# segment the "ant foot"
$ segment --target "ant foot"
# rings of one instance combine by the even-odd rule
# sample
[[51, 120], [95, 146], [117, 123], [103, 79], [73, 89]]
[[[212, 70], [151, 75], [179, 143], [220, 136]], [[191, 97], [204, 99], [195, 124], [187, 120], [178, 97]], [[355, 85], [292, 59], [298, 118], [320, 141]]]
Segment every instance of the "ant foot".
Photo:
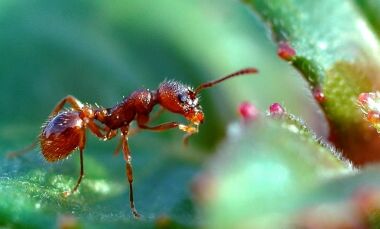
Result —
[[188, 133], [189, 134], [193, 134], [198, 132], [198, 128], [197, 128], [193, 126], [181, 124], [180, 125], [179, 123], [178, 128], [181, 130]]
[[140, 219], [141, 215], [139, 214], [135, 208], [132, 208], [131, 210], [133, 215], [135, 219]]
[[183, 137], [183, 144], [186, 148], [188, 145], [190, 136], [194, 135], [191, 133], [187, 133], [189, 134], [185, 134]]
[[65, 198], [69, 197], [72, 193], [72, 191], [66, 191], [62, 193], [62, 196]]
[[15, 151], [12, 151], [6, 154], [6, 158], [11, 159], [12, 159], [23, 156], [24, 155], [29, 152], [32, 152], [36, 147], [38, 143], [36, 140], [35, 142], [34, 142], [30, 145], [26, 147], [23, 149]]
[[15, 151], [13, 152], [6, 153], [6, 158], [9, 159], [13, 159], [18, 158], [24, 155], [26, 153], [22, 151]]
[[13, 159], [17, 157], [17, 154], [14, 152], [9, 152], [11, 153], [7, 153], [6, 156], [7, 159]]

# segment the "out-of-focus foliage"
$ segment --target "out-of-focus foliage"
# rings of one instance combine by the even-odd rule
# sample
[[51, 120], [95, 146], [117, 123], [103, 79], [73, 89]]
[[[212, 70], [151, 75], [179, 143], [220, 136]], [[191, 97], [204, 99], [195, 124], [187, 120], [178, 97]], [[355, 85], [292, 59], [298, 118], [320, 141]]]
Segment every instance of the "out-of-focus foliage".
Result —
[[[0, 227], [19, 228], [51, 228], [55, 227], [94, 228], [184, 228], [235, 227], [294, 225], [308, 226], [318, 219], [319, 202], [326, 204], [328, 209], [349, 209], [356, 204], [356, 190], [367, 185], [375, 188], [363, 193], [371, 205], [377, 207], [377, 180], [376, 169], [356, 173], [347, 161], [341, 161], [335, 149], [328, 144], [321, 143], [328, 134], [324, 118], [302, 79], [294, 69], [276, 56], [276, 47], [270, 40], [265, 26], [254, 16], [249, 8], [240, 2], [231, 0], [161, 1], [50, 1], [46, 0], [22, 1], [5, 0], [0, 2], [0, 133]], [[79, 192], [68, 198], [63, 198], [62, 193], [74, 185], [79, 173], [79, 156], [76, 152], [66, 160], [51, 164], [45, 161], [37, 149], [22, 157], [11, 160], [5, 158], [6, 152], [21, 148], [32, 142], [39, 135], [40, 127], [58, 100], [70, 93], [82, 101], [110, 108], [134, 90], [143, 87], [154, 89], [165, 79], [174, 79], [194, 86], [245, 67], [256, 67], [260, 71], [259, 75], [234, 79], [202, 92], [202, 104], [206, 117], [199, 134], [191, 138], [189, 147], [182, 146], [180, 131], [175, 130], [159, 133], [141, 132], [129, 138], [133, 157], [135, 198], [136, 207], [143, 216], [140, 220], [134, 220], [130, 213], [124, 161], [121, 156], [112, 156], [118, 140], [107, 142], [99, 141], [94, 137], [88, 137], [84, 162], [86, 175]], [[339, 4], [334, 1], [333, 12], [327, 12], [333, 19], [310, 25], [326, 44], [352, 25], [353, 17], [364, 23], [366, 13], [347, 15], [353, 10], [354, 2]], [[282, 102], [289, 113], [293, 113], [305, 120], [306, 125], [295, 116], [274, 120], [261, 116], [255, 125], [228, 124], [237, 119], [237, 107], [244, 99], [253, 102], [261, 112], [272, 102]], [[286, 20], [279, 26], [296, 25], [309, 32], [308, 22], [297, 24], [298, 17], [289, 18], [299, 6], [303, 17], [314, 18], [318, 10], [293, 1], [277, 1], [279, 12], [271, 8], [266, 20]], [[342, 57], [356, 52], [350, 49], [334, 55], [335, 49], [327, 54], [315, 50], [311, 37], [302, 37], [311, 41], [300, 49], [296, 41], [295, 50], [305, 52], [307, 67], [319, 66], [320, 60], [334, 63]], [[167, 112], [155, 123], [185, 119]], [[349, 18], [332, 34], [327, 23], [340, 21]], [[378, 219], [375, 214], [366, 214], [366, 225], [377, 225]], [[264, 14], [268, 1], [250, 1], [262, 8]], [[341, 73], [355, 74], [357, 69], [351, 70], [343, 65]], [[289, 28], [293, 40], [302, 39]], [[329, 4], [327, 0], [321, 4], [327, 8]], [[353, 30], [350, 35], [360, 36]]]
[[[323, 1], [299, 1], [295, 0], [273, 1], [247, 0], [247, 5], [251, 6], [255, 11], [269, 25], [276, 41], [290, 43], [296, 52], [296, 56], [291, 60], [291, 64], [300, 71], [309, 84], [312, 90], [321, 89], [326, 98], [324, 102], [320, 104], [330, 124], [330, 138], [339, 148], [343, 149], [345, 155], [357, 164], [364, 164], [370, 161], [378, 161], [380, 156], [377, 152], [380, 145], [380, 141], [373, 128], [368, 128], [367, 123], [363, 120], [355, 99], [361, 92], [379, 89], [380, 65], [379, 56], [380, 48], [376, 35], [367, 20], [368, 17], [373, 25], [378, 20], [369, 11], [367, 16], [362, 15], [354, 1], [327, 0]], [[364, 6], [376, 5], [375, 1], [360, 1], [359, 5]]]
[[[299, 137], [309, 130], [288, 117], [284, 117], [279, 120], [262, 119], [248, 127], [239, 123], [232, 124], [229, 129], [228, 141], [221, 145], [218, 154], [208, 165], [202, 176], [198, 177], [199, 188], [197, 189], [208, 224], [205, 228], [276, 228], [279, 224], [283, 228], [292, 228], [293, 219], [302, 209], [309, 208], [317, 203], [313, 197], [321, 184], [338, 176], [355, 173], [351, 166], [343, 161], [339, 161], [331, 148], [327, 146], [323, 149], [316, 140], [312, 141], [313, 137], [305, 138]], [[338, 195], [332, 189], [330, 193], [326, 193], [321, 199]]]
[[378, 37], [380, 34], [380, 16], [378, 13], [380, 9], [380, 2], [376, 0], [366, 0], [360, 1], [362, 0], [355, 0], [356, 4], [361, 11], [364, 18], [366, 18], [369, 24], [372, 25], [373, 30], [377, 33]]

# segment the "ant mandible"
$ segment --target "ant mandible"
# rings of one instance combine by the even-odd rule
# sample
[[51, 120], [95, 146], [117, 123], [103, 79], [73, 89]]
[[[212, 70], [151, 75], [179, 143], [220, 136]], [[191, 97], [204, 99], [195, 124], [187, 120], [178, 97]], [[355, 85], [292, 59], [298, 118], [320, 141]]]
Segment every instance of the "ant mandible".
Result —
[[[198, 95], [201, 90], [211, 87], [223, 81], [236, 76], [249, 74], [258, 72], [255, 68], [246, 68], [216, 80], [204, 83], [198, 86], [195, 90], [177, 81], [165, 81], [159, 85], [158, 89], [154, 91], [146, 89], [140, 89], [135, 91], [120, 103], [111, 108], [106, 109], [83, 104], [73, 96], [67, 96], [58, 103], [51, 113], [48, 120], [42, 128], [42, 132], [39, 137], [42, 154], [48, 162], [54, 162], [65, 158], [72, 153], [75, 149], [79, 148], [80, 158], [80, 174], [76, 184], [71, 191], [65, 192], [65, 196], [72, 194], [78, 189], [84, 175], [83, 156], [86, 140], [86, 131], [87, 127], [94, 135], [104, 140], [109, 140], [117, 135], [119, 129], [121, 133], [121, 138], [120, 142], [126, 163], [126, 174], [128, 179], [130, 191], [130, 207], [134, 217], [138, 218], [139, 216], [134, 204], [133, 189], [132, 183], [133, 179], [131, 159], [131, 153], [128, 144], [128, 136], [130, 123], [135, 120], [137, 123], [138, 128], [156, 131], [161, 131], [173, 128], [178, 128], [186, 133], [184, 137], [184, 143], [193, 134], [198, 132], [198, 126], [204, 121], [204, 114], [199, 103]], [[154, 126], [148, 126], [149, 116], [152, 110], [155, 105], [161, 105], [161, 107], [171, 112], [179, 114], [185, 117], [190, 123], [189, 125], [181, 124], [177, 122], [169, 122]], [[62, 111], [66, 103], [70, 104], [72, 109]]]

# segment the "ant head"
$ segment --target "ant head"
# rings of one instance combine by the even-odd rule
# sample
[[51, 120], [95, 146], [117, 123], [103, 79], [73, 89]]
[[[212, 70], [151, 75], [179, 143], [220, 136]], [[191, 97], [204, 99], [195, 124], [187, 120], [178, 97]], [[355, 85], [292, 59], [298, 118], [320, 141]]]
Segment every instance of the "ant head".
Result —
[[190, 87], [186, 86], [179, 82], [173, 81], [166, 81], [161, 83], [159, 87], [157, 95], [159, 103], [165, 108], [174, 113], [177, 113], [182, 115], [191, 122], [197, 125], [203, 122], [204, 116], [201, 106], [199, 104], [199, 99], [194, 91]]
[[228, 75], [216, 80], [204, 83], [198, 86], [195, 90], [178, 82], [174, 81], [166, 81], [160, 84], [157, 95], [158, 100], [161, 105], [165, 108], [174, 113], [180, 114], [193, 123], [197, 125], [203, 122], [204, 118], [204, 114], [200, 105], [198, 95], [201, 90], [211, 87], [223, 81], [236, 76], [249, 74], [258, 72], [255, 68], [246, 68]]

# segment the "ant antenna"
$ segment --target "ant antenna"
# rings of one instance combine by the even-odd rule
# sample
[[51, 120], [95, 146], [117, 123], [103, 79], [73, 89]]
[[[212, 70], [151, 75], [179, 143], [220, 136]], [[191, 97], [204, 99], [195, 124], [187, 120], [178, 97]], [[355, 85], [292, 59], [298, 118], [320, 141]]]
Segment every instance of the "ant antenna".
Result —
[[236, 76], [250, 74], [259, 72], [258, 71], [258, 70], [254, 68], [247, 68], [243, 69], [228, 75], [219, 79], [212, 81], [204, 83], [200, 85], [196, 88], [194, 93], [195, 95], [199, 93], [202, 90], [206, 88], [212, 87], [217, 84], [223, 81]]

